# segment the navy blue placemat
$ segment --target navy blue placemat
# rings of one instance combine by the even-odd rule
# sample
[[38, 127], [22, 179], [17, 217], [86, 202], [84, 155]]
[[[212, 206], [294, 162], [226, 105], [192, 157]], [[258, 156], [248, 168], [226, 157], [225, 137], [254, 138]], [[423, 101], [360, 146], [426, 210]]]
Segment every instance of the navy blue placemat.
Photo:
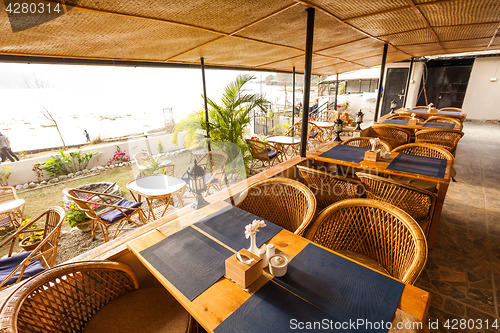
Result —
[[[237, 252], [243, 248], [248, 248], [250, 244], [250, 240], [245, 238], [244, 232], [246, 225], [252, 223], [253, 219], [263, 220], [262, 218], [247, 212], [234, 206], [228, 206], [204, 218], [195, 224], [196, 226], [230, 247]], [[256, 235], [257, 246], [260, 247], [266, 242], [282, 230], [283, 228], [264, 219], [266, 227], [260, 228]]]
[[328, 327], [321, 327], [317, 330], [309, 329], [299, 329], [299, 323], [312, 322], [333, 321], [334, 319], [322, 311], [279, 286], [271, 281], [269, 281], [246, 301], [234, 312], [213, 330], [216, 333], [229, 333], [267, 332], [271, 333], [280, 332], [290, 332], [296, 330], [303, 332], [316, 332], [325, 331]]
[[408, 110], [405, 112], [412, 113], [428, 113], [428, 110], [415, 110], [411, 109], [413, 110]]
[[152, 246], [140, 252], [143, 257], [184, 295], [191, 301], [221, 278], [225, 273], [225, 260], [233, 254], [232, 252], [191, 227], [187, 227]]
[[461, 115], [462, 113], [458, 111], [450, 111], [442, 110], [444, 111], [439, 111], [436, 113], [440, 114], [455, 115]]
[[454, 124], [448, 123], [441, 123], [433, 122], [429, 122], [422, 125], [424, 127], [435, 128], [448, 129], [452, 129], [456, 126]]
[[446, 170], [447, 160], [422, 156], [412, 155], [401, 153], [399, 153], [388, 166], [387, 169], [407, 172], [440, 178], [444, 178], [445, 172]]
[[408, 125], [409, 121], [408, 120], [400, 119], [388, 119], [383, 122], [385, 124], [406, 125]]
[[[338, 321], [343, 322], [355, 321], [361, 319], [372, 322], [391, 322], [393, 315], [397, 308], [404, 287], [403, 283], [381, 274], [312, 244], [308, 244], [301, 252], [290, 261], [286, 275], [280, 278], [276, 278], [276, 281], [294, 293], [313, 304], [333, 317]], [[356, 332], [387, 332], [387, 329], [368, 329], [358, 326]]]
[[336, 146], [321, 154], [320, 157], [328, 158], [346, 161], [350, 162], [357, 163], [361, 162], [364, 158], [364, 153], [370, 149], [360, 147], [345, 145], [340, 144]]

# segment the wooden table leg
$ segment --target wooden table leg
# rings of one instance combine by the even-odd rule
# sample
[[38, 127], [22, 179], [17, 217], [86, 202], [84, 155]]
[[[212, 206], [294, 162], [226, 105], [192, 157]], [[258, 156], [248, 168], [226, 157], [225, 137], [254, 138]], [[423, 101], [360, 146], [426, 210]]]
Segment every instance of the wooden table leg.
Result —
[[441, 214], [445, 198], [449, 183], [441, 183], [437, 185], [437, 198], [433, 216], [430, 222], [430, 225], [428, 229], [427, 242], [429, 248], [433, 248], [434, 243], [436, 239]]

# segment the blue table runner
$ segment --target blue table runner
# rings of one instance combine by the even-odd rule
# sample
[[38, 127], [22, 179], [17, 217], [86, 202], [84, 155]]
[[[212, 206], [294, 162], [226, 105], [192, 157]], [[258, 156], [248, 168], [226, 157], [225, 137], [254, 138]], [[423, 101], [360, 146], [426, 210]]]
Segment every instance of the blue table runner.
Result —
[[234, 254], [229, 250], [191, 227], [187, 227], [144, 250], [139, 253], [184, 295], [191, 301], [220, 279], [225, 273], [225, 260]]
[[463, 113], [456, 111], [438, 111], [435, 113], [429, 113], [428, 110], [409, 110], [405, 112], [412, 113], [422, 113], [437, 114], [454, 115], [460, 115]]
[[370, 149], [360, 147], [345, 145], [340, 144], [319, 155], [321, 157], [335, 159], [350, 162], [356, 163], [360, 163], [364, 158], [364, 153]]
[[454, 129], [455, 125], [451, 123], [441, 123], [433, 122], [429, 122], [422, 125], [424, 127], [434, 128], [449, 129]]
[[[268, 282], [248, 299], [233, 313], [214, 329], [214, 333], [242, 333], [257, 332], [262, 333], [267, 332], [271, 333], [290, 332], [294, 330], [295, 324], [298, 328], [298, 322], [324, 322], [329, 323], [335, 320], [331, 316], [274, 283], [272, 280]], [[316, 330], [312, 329], [295, 329], [301, 332], [324, 332], [326, 327], [323, 326]]]
[[385, 124], [403, 125], [408, 125], [409, 123], [409, 121], [408, 120], [400, 119], [388, 119], [383, 122]]
[[444, 178], [447, 164], [447, 160], [422, 156], [399, 153], [388, 166], [387, 169], [395, 170], [400, 171], [418, 174], [440, 178]]
[[[246, 225], [252, 223], [253, 219], [264, 220], [259, 217], [234, 206], [228, 206], [204, 218], [195, 224], [195, 226], [206, 232], [223, 243], [227, 245], [237, 252], [243, 248], [248, 248], [250, 244], [250, 240], [245, 238], [244, 232]], [[266, 227], [260, 228], [256, 235], [257, 246], [260, 247], [284, 228], [265, 220]]]

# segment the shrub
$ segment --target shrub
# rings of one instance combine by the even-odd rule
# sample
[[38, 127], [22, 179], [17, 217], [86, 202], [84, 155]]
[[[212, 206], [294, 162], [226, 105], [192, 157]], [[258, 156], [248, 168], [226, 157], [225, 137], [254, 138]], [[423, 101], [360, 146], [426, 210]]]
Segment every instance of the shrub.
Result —
[[116, 149], [116, 150], [113, 156], [108, 162], [108, 164], [112, 164], [126, 162], [130, 161], [130, 156], [129, 156], [124, 152], [122, 152], [120, 147], [117, 144]]
[[80, 171], [85, 169], [90, 161], [95, 155], [99, 154], [99, 152], [88, 152], [84, 153], [80, 151], [75, 152], [71, 152], [66, 154], [60, 149], [60, 155], [52, 156], [40, 164], [40, 169], [47, 171], [52, 176], [64, 175], [75, 172]]

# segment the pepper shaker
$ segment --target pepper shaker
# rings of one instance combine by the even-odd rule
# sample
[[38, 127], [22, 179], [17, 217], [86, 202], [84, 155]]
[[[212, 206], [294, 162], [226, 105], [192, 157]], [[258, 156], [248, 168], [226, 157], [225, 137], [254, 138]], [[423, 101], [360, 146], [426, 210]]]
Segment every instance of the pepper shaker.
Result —
[[267, 267], [268, 263], [268, 261], [266, 251], [265, 249], [259, 249], [258, 253], [260, 258], [262, 259], [263, 263], [263, 268]]
[[275, 255], [276, 254], [275, 252], [275, 248], [274, 244], [267, 244], [267, 259], [268, 259]]

